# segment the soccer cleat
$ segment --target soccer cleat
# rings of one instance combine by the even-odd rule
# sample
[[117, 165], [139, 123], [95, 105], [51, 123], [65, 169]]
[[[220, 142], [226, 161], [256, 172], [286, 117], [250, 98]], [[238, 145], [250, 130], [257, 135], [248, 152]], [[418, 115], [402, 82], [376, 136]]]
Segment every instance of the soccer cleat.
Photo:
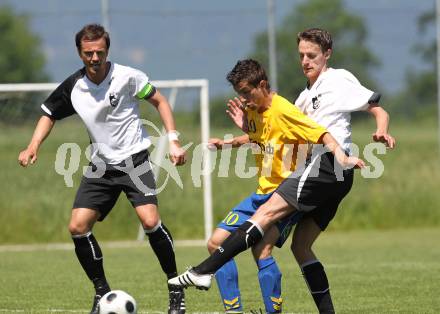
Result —
[[182, 287], [174, 286], [170, 285], [168, 286], [169, 292], [169, 305], [168, 314], [185, 314], [186, 310], [185, 303], [185, 297], [184, 292]]
[[101, 295], [95, 295], [93, 301], [92, 308], [90, 312], [90, 314], [99, 314], [99, 302], [101, 298]]
[[168, 280], [168, 284], [174, 286], [186, 288], [192, 286], [193, 286], [200, 290], [208, 290], [211, 285], [213, 275], [209, 274], [198, 274], [191, 268], [187, 269], [183, 274]]

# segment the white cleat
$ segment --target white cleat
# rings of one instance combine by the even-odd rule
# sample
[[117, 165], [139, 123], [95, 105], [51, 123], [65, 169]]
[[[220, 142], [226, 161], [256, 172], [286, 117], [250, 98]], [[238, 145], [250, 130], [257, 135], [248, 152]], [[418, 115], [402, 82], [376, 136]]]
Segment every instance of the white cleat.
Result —
[[191, 268], [190, 268], [182, 274], [176, 277], [169, 279], [168, 282], [169, 285], [177, 286], [185, 288], [193, 286], [200, 290], [208, 290], [211, 285], [213, 275], [209, 274], [198, 274]]

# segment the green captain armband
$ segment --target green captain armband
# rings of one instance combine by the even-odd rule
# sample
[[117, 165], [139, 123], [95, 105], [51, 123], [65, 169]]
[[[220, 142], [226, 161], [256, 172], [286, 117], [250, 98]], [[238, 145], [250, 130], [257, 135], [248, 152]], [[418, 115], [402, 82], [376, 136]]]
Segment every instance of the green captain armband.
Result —
[[155, 94], [156, 90], [156, 88], [152, 85], [149, 83], [147, 83], [142, 89], [140, 92], [136, 94], [136, 97], [140, 99], [147, 99], [151, 97]]

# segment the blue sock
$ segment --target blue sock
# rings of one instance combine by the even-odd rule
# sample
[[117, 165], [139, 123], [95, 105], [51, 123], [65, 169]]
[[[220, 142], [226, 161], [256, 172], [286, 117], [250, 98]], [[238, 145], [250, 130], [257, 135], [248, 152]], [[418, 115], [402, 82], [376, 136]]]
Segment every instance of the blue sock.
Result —
[[242, 312], [242, 308], [240, 292], [238, 284], [238, 272], [236, 264], [234, 260], [235, 259], [231, 259], [220, 268], [215, 274], [216, 281], [222, 298], [222, 302], [226, 311], [233, 312]]
[[282, 309], [281, 286], [281, 279], [282, 275], [280, 271], [274, 258], [271, 256], [265, 259], [258, 260], [257, 264], [259, 269], [258, 276], [261, 290], [265, 307], [267, 313], [281, 313]]

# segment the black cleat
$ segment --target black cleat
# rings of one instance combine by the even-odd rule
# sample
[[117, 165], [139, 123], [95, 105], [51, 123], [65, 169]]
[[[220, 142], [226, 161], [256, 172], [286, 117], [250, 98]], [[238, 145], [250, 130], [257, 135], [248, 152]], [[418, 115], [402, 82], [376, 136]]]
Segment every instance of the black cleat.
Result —
[[93, 301], [92, 308], [90, 312], [90, 314], [99, 314], [99, 302], [101, 298], [101, 295], [95, 295]]
[[105, 277], [101, 278], [96, 278], [92, 280], [95, 290], [95, 294], [92, 307], [90, 314], [99, 314], [99, 302], [102, 297], [103, 296], [108, 292], [112, 291], [111, 290], [105, 278]]
[[169, 293], [169, 305], [168, 314], [185, 314], [186, 310], [185, 303], [185, 297], [184, 292], [182, 287], [168, 285]]

